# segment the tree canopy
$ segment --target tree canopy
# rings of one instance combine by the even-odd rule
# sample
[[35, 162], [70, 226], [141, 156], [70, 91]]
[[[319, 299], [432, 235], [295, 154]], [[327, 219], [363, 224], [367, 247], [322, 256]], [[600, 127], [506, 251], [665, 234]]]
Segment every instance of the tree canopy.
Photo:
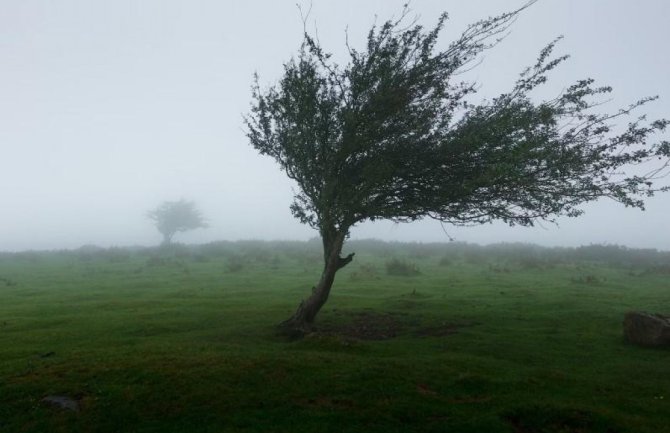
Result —
[[164, 237], [163, 244], [170, 244], [174, 235], [178, 232], [182, 232], [200, 228], [208, 227], [200, 212], [196, 207], [194, 202], [185, 200], [177, 201], [165, 201], [147, 214], [148, 218], [153, 221], [157, 229]]
[[[540, 52], [536, 63], [524, 69], [508, 91], [490, 100], [474, 101], [477, 83], [462, 81], [460, 73], [478, 64], [482, 52], [497, 45], [520, 12], [534, 2], [530, 2], [520, 9], [472, 24], [443, 51], [435, 48], [448, 15], [444, 13], [430, 30], [407, 20], [408, 8], [399, 19], [371, 28], [363, 50], [346, 45], [350, 60], [344, 65], [336, 64], [316, 39], [306, 33], [297, 56], [285, 64], [283, 75], [277, 84], [263, 90], [256, 76], [251, 110], [246, 120], [249, 141], [262, 154], [271, 156], [300, 188], [291, 207], [293, 215], [321, 232], [326, 269], [330, 255], [337, 254], [342, 267], [352, 258], [339, 258], [341, 244], [352, 226], [367, 220], [412, 221], [427, 217], [452, 224], [478, 224], [500, 219], [509, 224], [532, 225], [539, 220], [553, 220], [558, 216], [579, 216], [582, 204], [605, 196], [631, 207], [644, 208], [644, 198], [667, 188], [656, 181], [668, 174], [669, 142], [652, 138], [667, 128], [668, 119], [648, 121], [637, 109], [656, 98], [646, 97], [610, 114], [597, 112], [612, 88], [597, 85], [589, 78], [578, 80], [551, 100], [538, 100], [531, 95], [568, 56], [553, 56], [558, 38]], [[625, 118], [629, 119], [623, 130], [614, 126]], [[628, 170], [639, 165], [648, 169], [643, 172]]]

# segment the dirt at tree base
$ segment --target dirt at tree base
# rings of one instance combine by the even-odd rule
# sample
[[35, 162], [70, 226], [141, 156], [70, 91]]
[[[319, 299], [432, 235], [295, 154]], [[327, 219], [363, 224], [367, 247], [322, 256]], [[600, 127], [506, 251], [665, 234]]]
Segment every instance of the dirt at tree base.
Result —
[[453, 322], [443, 322], [426, 326], [420, 326], [419, 320], [410, 316], [406, 313], [394, 312], [355, 311], [349, 312], [336, 311], [335, 315], [342, 317], [336, 321], [326, 319], [318, 324], [314, 334], [321, 335], [338, 336], [360, 340], [385, 340], [395, 338], [402, 334], [411, 335], [417, 337], [442, 337], [455, 334], [464, 327], [473, 326], [474, 322], [457, 323]]
[[[335, 335], [364, 340], [384, 340], [394, 338], [398, 335], [402, 328], [402, 326], [396, 315], [388, 313], [378, 313], [370, 311], [359, 311], [343, 314], [346, 316], [337, 323], [330, 321], [326, 321], [318, 326], [316, 331], [318, 334]], [[342, 313], [337, 313], [337, 315], [342, 315]]]

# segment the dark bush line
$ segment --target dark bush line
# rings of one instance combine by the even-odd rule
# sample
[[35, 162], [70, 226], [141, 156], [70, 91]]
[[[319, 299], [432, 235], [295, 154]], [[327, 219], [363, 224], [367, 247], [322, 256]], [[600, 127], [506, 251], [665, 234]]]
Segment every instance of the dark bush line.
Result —
[[[648, 268], [650, 272], [665, 273], [670, 267], [670, 251], [661, 251], [654, 249], [637, 249], [616, 245], [593, 245], [578, 247], [543, 247], [531, 244], [515, 243], [502, 243], [483, 246], [476, 244], [455, 242], [447, 243], [406, 243], [375, 240], [351, 240], [345, 246], [346, 250], [391, 260], [400, 253], [411, 260], [433, 258], [436, 264], [447, 266], [455, 263], [484, 264], [508, 262], [530, 269], [534, 268], [543, 269], [554, 265], [589, 262], [624, 267]], [[103, 248], [92, 245], [86, 245], [74, 250], [0, 252], [0, 261], [35, 263], [56, 257], [83, 262], [125, 263], [135, 257], [170, 257], [202, 264], [217, 259], [228, 262], [258, 263], [275, 267], [281, 265], [281, 260], [292, 260], [304, 263], [317, 263], [322, 261], [320, 240], [316, 238], [308, 241], [263, 241], [257, 240], [235, 241], [220, 241], [197, 245], [174, 244], [160, 247], [119, 247]]]

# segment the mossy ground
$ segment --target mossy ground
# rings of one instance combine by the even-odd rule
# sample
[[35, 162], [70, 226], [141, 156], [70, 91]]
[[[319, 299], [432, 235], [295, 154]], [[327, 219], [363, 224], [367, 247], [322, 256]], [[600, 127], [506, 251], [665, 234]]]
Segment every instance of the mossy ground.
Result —
[[[626, 310], [670, 311], [670, 277], [659, 264], [639, 263], [626, 266], [572, 256], [541, 261], [512, 249], [504, 254], [444, 247], [391, 244], [352, 244], [357, 259], [339, 273], [330, 300], [319, 317], [322, 332], [292, 342], [275, 334], [275, 325], [289, 316], [319, 277], [320, 255], [314, 244], [249, 242], [167, 250], [83, 250], [71, 252], [5, 254], [0, 257], [0, 357], [0, 432], [487, 432], [661, 432], [670, 429], [670, 351], [644, 349], [628, 345], [622, 340], [621, 323]], [[66, 395], [78, 400], [82, 409], [77, 413], [56, 409], [39, 402], [46, 395]], [[385, 266], [395, 258], [413, 264], [419, 272], [410, 276], [389, 275]]]

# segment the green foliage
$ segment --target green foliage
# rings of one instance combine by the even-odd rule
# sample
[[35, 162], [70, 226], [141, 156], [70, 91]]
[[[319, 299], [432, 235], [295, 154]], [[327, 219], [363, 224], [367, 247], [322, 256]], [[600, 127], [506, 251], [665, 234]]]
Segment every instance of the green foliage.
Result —
[[177, 201], [167, 201], [162, 203], [158, 207], [147, 214], [148, 218], [153, 221], [157, 229], [164, 237], [163, 243], [166, 245], [170, 244], [174, 235], [178, 232], [182, 232], [200, 228], [204, 228], [208, 226], [201, 214], [196, 207], [194, 202], [183, 200]]
[[[652, 135], [665, 130], [668, 120], [646, 121], [644, 116], [635, 117], [620, 134], [611, 127], [654, 98], [645, 98], [612, 114], [598, 114], [595, 109], [612, 88], [594, 86], [593, 79], [584, 79], [566, 87], [556, 99], [536, 101], [531, 92], [547, 81], [549, 73], [568, 57], [552, 57], [558, 39], [541, 51], [536, 64], [524, 70], [509, 91], [481, 104], [471, 102], [477, 86], [459, 81], [459, 74], [479, 59], [483, 51], [496, 45], [520, 12], [534, 2], [530, 2], [521, 9], [472, 24], [444, 50], [437, 49], [438, 37], [448, 15], [443, 14], [432, 30], [406, 23], [407, 9], [399, 21], [389, 21], [371, 29], [363, 50], [348, 47], [349, 63], [337, 65], [313, 37], [306, 35], [297, 57], [284, 64], [284, 75], [276, 85], [264, 91], [256, 81], [251, 111], [246, 121], [250, 143], [262, 154], [271, 156], [300, 188], [291, 209], [296, 217], [328, 236], [333, 232], [347, 233], [350, 227], [365, 220], [388, 219], [404, 222], [429, 217], [454, 224], [470, 224], [501, 220], [511, 224], [531, 225], [538, 219], [552, 220], [558, 215], [576, 216], [582, 213], [579, 205], [605, 196], [632, 207], [643, 207], [643, 198], [668, 188], [653, 183], [667, 173], [670, 142], [652, 140]], [[652, 160], [658, 163], [645, 175], [626, 174], [627, 169]]]

